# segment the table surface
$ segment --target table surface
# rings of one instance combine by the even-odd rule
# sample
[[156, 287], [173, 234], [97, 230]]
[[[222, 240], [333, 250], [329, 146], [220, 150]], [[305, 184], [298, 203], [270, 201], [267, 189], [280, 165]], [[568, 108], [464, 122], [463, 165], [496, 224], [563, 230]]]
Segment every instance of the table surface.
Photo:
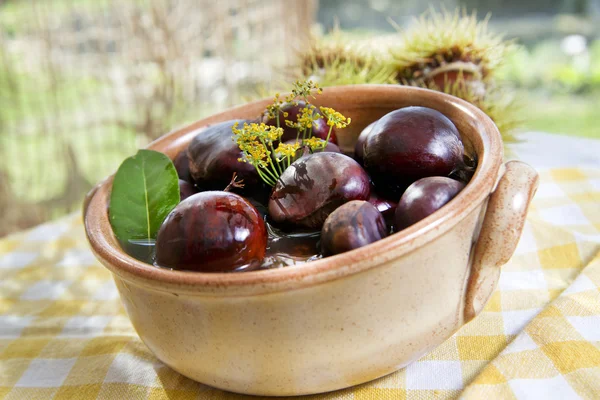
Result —
[[[541, 182], [515, 255], [503, 269], [498, 287], [482, 314], [425, 357], [396, 373], [360, 386], [328, 394], [306, 397], [311, 399], [496, 398], [537, 399], [600, 398], [600, 141], [530, 132], [524, 136], [525, 142], [510, 146], [510, 157], [528, 162], [540, 172]], [[94, 258], [88, 247], [79, 215], [73, 215], [0, 240], [0, 399], [225, 399], [252, 398], [223, 392], [192, 381], [173, 371], [155, 358], [138, 338], [125, 313], [110, 274]]]

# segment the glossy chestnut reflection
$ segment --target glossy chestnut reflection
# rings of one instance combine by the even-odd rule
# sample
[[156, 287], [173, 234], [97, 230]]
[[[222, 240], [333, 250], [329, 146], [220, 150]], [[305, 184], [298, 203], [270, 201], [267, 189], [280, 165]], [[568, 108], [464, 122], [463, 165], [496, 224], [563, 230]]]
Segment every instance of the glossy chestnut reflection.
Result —
[[200, 187], [220, 190], [224, 189], [231, 180], [233, 173], [237, 173], [238, 178], [243, 180], [247, 186], [257, 183], [259, 179], [257, 172], [251, 164], [238, 161], [243, 155], [233, 138], [232, 127], [237, 121], [241, 127], [245, 123], [254, 122], [247, 120], [229, 120], [203, 129], [194, 137], [188, 147], [188, 157], [190, 161], [189, 165], [192, 178]]
[[453, 123], [439, 111], [424, 107], [406, 107], [389, 113], [382, 117], [373, 127], [366, 140], [364, 147], [364, 164], [365, 168], [372, 178], [378, 190], [389, 192], [399, 196], [408, 185], [421, 178], [431, 176], [448, 176], [454, 171], [463, 167], [464, 147], [457, 129]]
[[320, 229], [327, 216], [340, 205], [352, 200], [364, 200], [368, 198], [370, 190], [369, 177], [359, 164], [351, 158], [342, 154], [328, 153], [316, 153], [300, 158], [284, 171], [273, 190], [269, 202], [269, 215], [275, 222], [298, 225]]
[[390, 200], [378, 194], [372, 186], [371, 188], [371, 192], [369, 197], [367, 201], [373, 205], [383, 215], [385, 219], [390, 221], [393, 219], [394, 215], [398, 202]]
[[246, 200], [237, 194], [215, 191], [197, 193], [178, 204], [167, 217], [159, 231], [156, 243], [156, 261], [160, 266], [183, 270], [191, 270], [201, 272], [227, 272], [237, 270], [242, 267], [258, 265], [265, 256], [267, 241], [267, 231], [263, 220], [256, 209]]
[[403, 229], [423, 219], [439, 209], [453, 198], [465, 187], [464, 183], [445, 177], [426, 177], [415, 182], [406, 189], [400, 200], [396, 209], [394, 222], [396, 231]]
[[[301, 114], [302, 110], [307, 106], [306, 102], [302, 101], [298, 101], [297, 104], [293, 103], [287, 103], [282, 105], [279, 117], [279, 125], [284, 131], [281, 141], [293, 140], [297, 138], [298, 130], [287, 126], [284, 120], [287, 120], [296, 123], [298, 118]], [[313, 122], [312, 133], [313, 136], [324, 140], [327, 138], [330, 128], [324, 118], [320, 118]], [[267, 125], [277, 126], [277, 119], [273, 118], [269, 119], [266, 115], [264, 119]], [[331, 132], [329, 141], [337, 144], [337, 139], [334, 126]], [[321, 115], [317, 107], [314, 112], [318, 115]], [[284, 117], [283, 112], [288, 113], [287, 117]]]
[[376, 124], [377, 120], [376, 120], [363, 129], [359, 135], [356, 144], [355, 143], [354, 159], [362, 165], [364, 160], [364, 145], [368, 136], [371, 132], [374, 125]]
[[321, 249], [324, 256], [337, 254], [352, 250], [361, 247], [379, 240], [387, 236], [387, 229], [386, 224], [382, 215], [370, 202], [354, 200], [342, 205], [330, 214], [323, 225], [321, 236]]

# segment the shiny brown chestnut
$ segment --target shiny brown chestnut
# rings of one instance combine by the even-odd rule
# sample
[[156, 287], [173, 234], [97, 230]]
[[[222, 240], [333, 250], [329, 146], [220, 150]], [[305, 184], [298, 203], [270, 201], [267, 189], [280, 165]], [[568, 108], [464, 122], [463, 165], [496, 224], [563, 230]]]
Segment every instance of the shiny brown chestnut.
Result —
[[181, 270], [190, 270], [200, 272], [229, 272], [237, 270], [246, 270], [259, 264], [264, 259], [267, 243], [267, 233], [265, 223], [256, 209], [246, 200], [237, 194], [220, 191], [209, 191], [196, 194], [179, 203], [166, 218], [159, 231], [156, 242], [156, 262], [161, 266]]
[[173, 163], [176, 169], [179, 179], [189, 182], [194, 182], [190, 172], [189, 166], [189, 162], [187, 154], [187, 148], [179, 152], [173, 161]]
[[371, 132], [373, 127], [377, 121], [374, 121], [362, 130], [357, 139], [355, 146], [354, 159], [362, 165], [364, 160], [364, 145], [368, 136]]
[[453, 198], [465, 187], [464, 183], [445, 177], [426, 177], [415, 182], [406, 189], [400, 200], [396, 209], [394, 221], [395, 230], [399, 231], [423, 219], [439, 209]]
[[325, 221], [322, 229], [321, 238], [321, 249], [324, 256], [334, 255], [355, 249], [377, 241], [387, 236], [387, 228], [384, 218], [377, 208], [367, 201], [354, 200], [347, 203], [341, 206], [332, 212]]
[[271, 195], [268, 207], [270, 216], [275, 222], [287, 224], [291, 224], [320, 229], [327, 216], [340, 205], [352, 200], [364, 200], [368, 198], [370, 191], [369, 177], [359, 164], [350, 157], [336, 153], [322, 152], [312, 154], [298, 159], [287, 168], [280, 177]]
[[191, 183], [187, 181], [180, 179], [179, 180], [180, 201], [182, 201], [198, 192], [195, 186]]
[[447, 176], [457, 170], [464, 168], [464, 147], [459, 133], [453, 122], [439, 111], [424, 107], [405, 107], [391, 112], [380, 118], [369, 133], [364, 146], [364, 166], [378, 189], [399, 196], [413, 182], [421, 178], [432, 176]]
[[237, 173], [238, 178], [244, 181], [245, 186], [253, 185], [258, 182], [259, 178], [254, 166], [248, 163], [240, 162], [239, 158], [243, 158], [243, 154], [234, 140], [232, 128], [236, 122], [241, 126], [245, 123], [255, 122], [248, 120], [231, 120], [207, 127], [198, 133], [192, 140], [188, 147], [187, 153], [189, 160], [189, 166], [192, 178], [200, 187], [205, 188], [223, 190], [231, 180], [233, 173]]
[[398, 202], [393, 201], [378, 194], [372, 185], [370, 195], [367, 201], [376, 207], [379, 212], [383, 215], [385, 220], [390, 222], [393, 220], [395, 212]]

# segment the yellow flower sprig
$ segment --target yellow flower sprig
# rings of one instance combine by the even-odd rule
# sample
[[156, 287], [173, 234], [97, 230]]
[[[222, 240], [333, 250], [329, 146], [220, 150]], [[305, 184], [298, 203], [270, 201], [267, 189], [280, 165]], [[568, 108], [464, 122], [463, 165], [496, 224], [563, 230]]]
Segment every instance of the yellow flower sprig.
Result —
[[283, 171], [279, 163], [275, 164], [271, 156], [275, 151], [273, 147], [274, 142], [278, 141], [283, 134], [283, 129], [278, 127], [267, 125], [263, 123], [258, 124], [254, 123], [249, 124], [245, 122], [241, 129], [238, 128], [239, 123], [235, 123], [232, 129], [234, 135], [234, 139], [243, 153], [244, 157], [239, 158], [237, 161], [249, 163], [255, 167], [261, 179], [271, 186], [275, 186], [276, 182]]
[[311, 149], [311, 153], [317, 150], [321, 150], [325, 148], [327, 144], [328, 143], [324, 140], [316, 137], [310, 137], [310, 138], [303, 141], [303, 144], [307, 146]]
[[301, 110], [300, 117], [299, 115], [296, 122], [285, 120], [286, 126], [297, 129], [297, 135], [296, 140], [303, 140], [312, 137], [313, 122], [321, 118], [319, 114], [315, 112], [316, 108], [313, 104], [309, 104]]
[[316, 90], [317, 94], [321, 94], [323, 90], [319, 87], [318, 83], [314, 82], [311, 80], [307, 80], [305, 81], [296, 81], [293, 86], [291, 93], [291, 100], [290, 99], [289, 95], [288, 98], [289, 101], [293, 101], [294, 99], [299, 97], [304, 99], [305, 103], [309, 103], [308, 97], [316, 98], [313, 93], [313, 90]]
[[351, 118], [347, 118], [340, 113], [331, 108], [327, 107], [320, 107], [321, 112], [327, 120], [327, 125], [330, 127], [326, 141], [330, 141], [329, 140], [332, 130], [334, 126], [339, 129], [342, 129], [348, 126], [351, 122]]
[[[241, 129], [237, 123], [232, 128], [235, 141], [243, 154], [237, 161], [249, 163], [255, 167], [261, 179], [273, 187], [283, 172], [299, 155], [298, 149], [306, 147], [312, 152], [325, 149], [330, 137], [334, 126], [341, 129], [350, 124], [351, 120], [333, 109], [326, 107], [320, 107], [321, 113], [317, 112], [317, 107], [309, 102], [309, 97], [316, 98], [314, 94], [321, 94], [322, 90], [315, 81], [295, 81], [290, 94], [283, 99], [279, 93], [275, 94], [273, 102], [266, 109], [266, 118], [276, 121], [276, 127], [262, 123], [245, 123]], [[296, 121], [287, 120], [288, 113], [282, 110], [285, 103], [299, 104], [299, 98], [303, 99], [306, 104], [297, 116]], [[313, 136], [313, 130], [314, 122], [324, 117], [330, 129], [326, 140], [321, 139]], [[294, 143], [279, 143], [283, 135], [283, 127], [295, 128], [298, 132]], [[283, 116], [284, 120], [280, 122], [280, 116]]]
[[276, 150], [275, 150], [277, 157], [276, 159], [278, 163], [283, 163], [283, 170], [287, 169], [290, 165], [295, 159], [297, 151], [302, 147], [300, 142], [296, 141], [295, 143], [289, 144], [284, 143], [280, 143]]
[[[300, 142], [296, 142], [292, 144], [280, 143], [277, 149], [276, 148], [276, 153], [282, 157], [294, 157], [296, 152], [300, 147]], [[279, 161], [282, 158], [278, 158]]]
[[275, 152], [276, 156], [276, 161], [279, 163], [283, 163], [284, 169], [288, 168], [298, 155], [298, 150], [304, 147], [308, 147], [311, 153], [324, 149], [327, 143], [322, 139], [315, 137], [311, 137], [303, 140], [297, 140], [293, 143], [280, 143]]
[[287, 112], [282, 112], [281, 109], [282, 105], [285, 104], [284, 100], [281, 98], [279, 93], [276, 93], [274, 97], [274, 102], [267, 107], [267, 118], [276, 120], [276, 125], [278, 128], [281, 127], [280, 118], [281, 113], [285, 119], [289, 116]]

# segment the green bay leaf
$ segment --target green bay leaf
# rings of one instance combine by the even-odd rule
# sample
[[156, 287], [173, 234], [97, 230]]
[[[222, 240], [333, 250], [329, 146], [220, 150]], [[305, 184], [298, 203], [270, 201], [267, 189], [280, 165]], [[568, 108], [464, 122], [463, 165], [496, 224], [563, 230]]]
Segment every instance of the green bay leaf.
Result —
[[154, 240], [161, 225], [168, 214], [180, 201], [178, 178], [176, 170], [172, 162], [165, 154], [150, 150], [139, 150], [136, 155], [128, 158], [121, 164], [115, 175], [112, 188], [109, 209], [109, 217], [112, 228], [117, 238], [124, 244], [132, 240]]

